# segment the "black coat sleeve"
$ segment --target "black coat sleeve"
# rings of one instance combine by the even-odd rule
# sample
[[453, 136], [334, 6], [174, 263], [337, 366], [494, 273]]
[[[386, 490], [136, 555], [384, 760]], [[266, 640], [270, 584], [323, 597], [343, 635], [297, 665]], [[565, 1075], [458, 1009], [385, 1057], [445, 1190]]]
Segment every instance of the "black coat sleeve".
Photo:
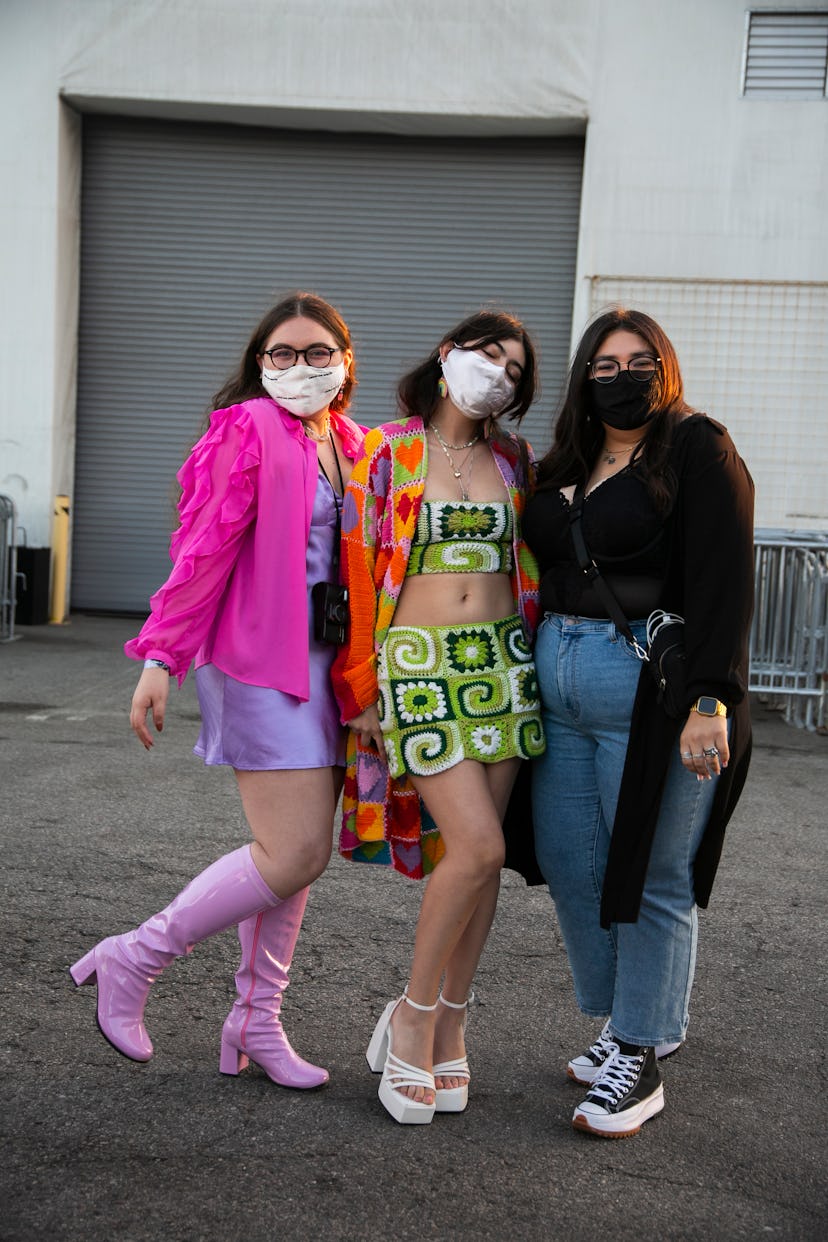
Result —
[[666, 597], [684, 618], [687, 665], [687, 707], [701, 694], [712, 695], [734, 708], [747, 694], [749, 630], [753, 607], [753, 514], [754, 490], [750, 475], [725, 428], [704, 416], [688, 419], [678, 433], [678, 492], [674, 516], [674, 543]]

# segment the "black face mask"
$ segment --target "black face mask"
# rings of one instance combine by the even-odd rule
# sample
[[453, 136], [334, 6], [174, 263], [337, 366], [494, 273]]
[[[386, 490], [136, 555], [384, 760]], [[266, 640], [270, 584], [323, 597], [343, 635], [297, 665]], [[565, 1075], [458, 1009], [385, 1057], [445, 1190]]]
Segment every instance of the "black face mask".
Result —
[[643, 426], [652, 416], [653, 412], [650, 408], [653, 380], [643, 383], [633, 379], [627, 371], [621, 371], [612, 383], [602, 384], [595, 380], [588, 380], [589, 412], [606, 424], [619, 430], [633, 430]]

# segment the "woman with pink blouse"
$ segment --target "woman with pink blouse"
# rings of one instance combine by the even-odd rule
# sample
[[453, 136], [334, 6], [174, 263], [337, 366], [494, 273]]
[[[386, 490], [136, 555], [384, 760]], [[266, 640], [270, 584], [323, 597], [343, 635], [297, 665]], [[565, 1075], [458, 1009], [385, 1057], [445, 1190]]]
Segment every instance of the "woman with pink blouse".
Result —
[[349, 330], [337, 310], [316, 295], [296, 292], [268, 311], [254, 332], [236, 372], [216, 396], [209, 426], [181, 469], [180, 526], [171, 539], [172, 573], [151, 600], [151, 615], [125, 652], [144, 663], [132, 703], [130, 725], [147, 750], [154, 744], [146, 715], [159, 733], [163, 725], [171, 677], [181, 683], [193, 663], [203, 726], [194, 751], [208, 764], [232, 766], [253, 840], [207, 866], [166, 908], [131, 931], [101, 941], [70, 968], [75, 984], [97, 983], [97, 1021], [102, 1034], [122, 1055], [147, 1062], [154, 1052], [142, 1018], [149, 988], [167, 965], [210, 935], [237, 924], [241, 950], [236, 999], [221, 1035], [220, 1071], [234, 1076], [252, 1060], [280, 1085], [302, 1088], [322, 1086], [329, 1073], [303, 1060], [293, 1050], [279, 1022], [282, 1000], [311, 882], [323, 871], [330, 856], [333, 818], [342, 783], [346, 741], [329, 680], [338, 627], [338, 565], [341, 498], [363, 435], [344, 412], [356, 380]]

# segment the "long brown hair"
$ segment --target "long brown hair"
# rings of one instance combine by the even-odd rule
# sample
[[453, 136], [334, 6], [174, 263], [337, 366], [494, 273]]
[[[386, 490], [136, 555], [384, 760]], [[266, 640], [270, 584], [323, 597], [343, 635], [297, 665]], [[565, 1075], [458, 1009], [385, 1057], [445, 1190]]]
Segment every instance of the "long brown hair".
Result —
[[[264, 394], [259, 359], [267, 339], [280, 324], [294, 317], [307, 317], [328, 330], [342, 351], [351, 349], [350, 332], [343, 318], [334, 307], [316, 294], [302, 291], [293, 291], [285, 296], [265, 314], [253, 332], [238, 367], [212, 399], [212, 410], [221, 409]], [[340, 413], [347, 407], [352, 390], [356, 385], [355, 364], [352, 359], [341, 393], [332, 400], [331, 409]]]
[[674, 346], [660, 325], [645, 312], [616, 306], [602, 312], [587, 326], [576, 349], [568, 375], [567, 385], [555, 425], [553, 445], [538, 466], [538, 489], [550, 489], [585, 482], [591, 473], [604, 441], [604, 431], [600, 420], [591, 415], [587, 384], [589, 365], [607, 336], [620, 329], [640, 335], [660, 361], [656, 374], [650, 386], [650, 407], [652, 414], [647, 424], [646, 436], [633, 455], [653, 501], [662, 513], [672, 505], [674, 482], [668, 463], [668, 455], [676, 426], [692, 410], [685, 401], [682, 376]]

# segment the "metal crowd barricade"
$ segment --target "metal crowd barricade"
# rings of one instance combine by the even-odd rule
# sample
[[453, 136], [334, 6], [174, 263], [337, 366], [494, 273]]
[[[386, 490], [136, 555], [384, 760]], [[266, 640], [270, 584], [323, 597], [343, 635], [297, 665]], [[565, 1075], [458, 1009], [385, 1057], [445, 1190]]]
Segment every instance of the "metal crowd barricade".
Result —
[[0, 642], [12, 641], [15, 637], [14, 628], [16, 601], [17, 569], [17, 536], [15, 510], [12, 500], [4, 495], [0, 495]]
[[781, 710], [789, 723], [812, 730], [825, 730], [828, 720], [828, 534], [766, 529], [755, 532], [755, 563], [756, 585], [755, 608], [751, 634], [751, 660], [750, 689], [772, 708]]

